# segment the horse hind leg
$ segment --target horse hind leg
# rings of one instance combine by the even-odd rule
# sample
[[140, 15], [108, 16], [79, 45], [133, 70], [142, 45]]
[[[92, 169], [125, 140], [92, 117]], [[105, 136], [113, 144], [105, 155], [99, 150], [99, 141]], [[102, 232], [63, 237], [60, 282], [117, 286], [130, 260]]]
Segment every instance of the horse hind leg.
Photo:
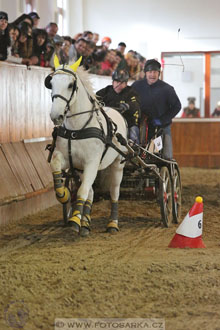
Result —
[[107, 232], [113, 234], [117, 233], [119, 231], [118, 222], [118, 202], [120, 191], [120, 185], [122, 180], [123, 174], [123, 165], [120, 164], [120, 160], [117, 160], [111, 165], [110, 170], [110, 175], [111, 181], [110, 186], [111, 206], [111, 211], [110, 218], [109, 222], [107, 226]]
[[111, 200], [111, 211], [110, 218], [109, 222], [107, 226], [107, 232], [111, 234], [114, 234], [118, 232], [119, 231], [118, 222], [118, 201]]

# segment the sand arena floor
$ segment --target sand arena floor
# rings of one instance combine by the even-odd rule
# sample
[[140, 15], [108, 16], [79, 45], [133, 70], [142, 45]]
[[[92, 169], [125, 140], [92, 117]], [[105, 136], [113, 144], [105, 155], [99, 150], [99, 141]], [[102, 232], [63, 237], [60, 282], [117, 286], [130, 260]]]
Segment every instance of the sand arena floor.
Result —
[[74, 237], [69, 228], [62, 227], [62, 214], [60, 205], [56, 206], [38, 214], [26, 218], [1, 230], [0, 235], [0, 306], [1, 313], [0, 330], [12, 329], [17, 324], [28, 330], [42, 329], [49, 330], [54, 328], [53, 324], [56, 317], [73, 318], [164, 318], [167, 330], [220, 330], [220, 170], [209, 170], [185, 168], [181, 170], [183, 189], [182, 219], [192, 206], [197, 195], [203, 196], [204, 202], [203, 229], [203, 239], [206, 249], [169, 249], [168, 245], [175, 233], [178, 224], [166, 229], [161, 225], [159, 208], [156, 204], [143, 201], [136, 202], [120, 201], [120, 233], [111, 237], [105, 231], [109, 209], [109, 202], [104, 200], [94, 203], [93, 212], [92, 234], [89, 238]]

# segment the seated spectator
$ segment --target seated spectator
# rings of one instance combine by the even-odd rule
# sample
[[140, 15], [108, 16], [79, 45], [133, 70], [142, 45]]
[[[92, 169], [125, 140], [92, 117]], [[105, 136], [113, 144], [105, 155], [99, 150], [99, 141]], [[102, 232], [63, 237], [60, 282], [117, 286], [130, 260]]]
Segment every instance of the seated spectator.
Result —
[[0, 60], [3, 61], [7, 59], [7, 49], [10, 45], [10, 40], [8, 22], [8, 15], [6, 12], [0, 11]]
[[220, 101], [218, 101], [216, 105], [216, 107], [213, 112], [211, 116], [214, 118], [216, 117], [220, 117]]
[[72, 44], [72, 40], [70, 36], [65, 36], [63, 37], [64, 41], [60, 50], [60, 54], [61, 62], [59, 63], [64, 64], [69, 64], [69, 51]]
[[33, 50], [31, 58], [32, 62], [32, 65], [36, 65], [44, 67], [46, 67], [49, 65], [49, 61], [48, 60], [45, 56], [46, 52], [46, 45], [48, 41], [47, 39], [48, 37], [47, 32], [43, 29], [34, 29], [33, 34]]
[[112, 80], [112, 85], [108, 85], [108, 86], [98, 91], [97, 95], [101, 101], [105, 106], [114, 107], [124, 116], [127, 121], [129, 130], [129, 137], [135, 142], [139, 144], [139, 122], [140, 106], [140, 102], [139, 97], [136, 91], [131, 87], [127, 85], [128, 79], [129, 79], [129, 75], [127, 71], [119, 70], [115, 70], [112, 76], [113, 82]]
[[38, 28], [38, 26], [40, 18], [37, 12], [30, 12], [28, 15], [32, 18], [33, 22], [33, 24], [32, 28], [34, 29]]
[[183, 112], [181, 118], [200, 118], [200, 111], [199, 109], [195, 107], [195, 102], [196, 98], [194, 97], [188, 97], [188, 106], [183, 109]]

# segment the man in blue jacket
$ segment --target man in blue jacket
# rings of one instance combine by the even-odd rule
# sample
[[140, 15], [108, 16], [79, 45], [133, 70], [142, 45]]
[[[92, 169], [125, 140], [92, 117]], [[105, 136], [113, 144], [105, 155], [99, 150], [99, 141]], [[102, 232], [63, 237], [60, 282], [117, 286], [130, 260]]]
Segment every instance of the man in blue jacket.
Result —
[[160, 74], [161, 64], [154, 59], [149, 59], [151, 60], [146, 61], [144, 69], [145, 73], [145, 78], [142, 80], [134, 82], [132, 86], [138, 93], [140, 97], [141, 105], [141, 117], [147, 117], [148, 125], [148, 142], [154, 134], [156, 128], [163, 128], [163, 133], [164, 137], [163, 142], [163, 157], [167, 159], [172, 159], [173, 155], [172, 146], [171, 130], [171, 126], [172, 120], [181, 109], [181, 104], [179, 99], [173, 87], [163, 81], [159, 79]]

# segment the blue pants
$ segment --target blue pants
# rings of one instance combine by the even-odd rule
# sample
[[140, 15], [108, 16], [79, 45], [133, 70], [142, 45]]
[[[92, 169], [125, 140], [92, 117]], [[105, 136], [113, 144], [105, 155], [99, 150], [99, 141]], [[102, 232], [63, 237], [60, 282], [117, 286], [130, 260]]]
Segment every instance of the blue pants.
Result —
[[137, 144], [140, 144], [140, 134], [138, 126], [133, 126], [129, 128], [129, 138]]
[[162, 154], [165, 159], [172, 159], [173, 157], [172, 137], [171, 134], [171, 125], [166, 126], [168, 127], [163, 128], [163, 147]]

